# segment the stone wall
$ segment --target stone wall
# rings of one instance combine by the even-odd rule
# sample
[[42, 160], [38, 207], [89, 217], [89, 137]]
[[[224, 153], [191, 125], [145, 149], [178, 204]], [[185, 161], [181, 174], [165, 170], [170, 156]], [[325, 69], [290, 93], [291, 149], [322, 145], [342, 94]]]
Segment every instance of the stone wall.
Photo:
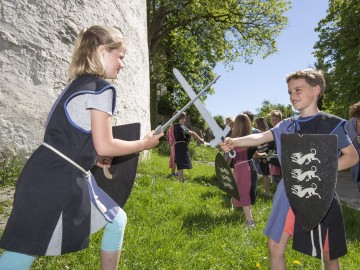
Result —
[[149, 86], [149, 72], [146, 15], [146, 0], [124, 0], [118, 1], [104, 0], [100, 1], [84, 0], [65, 0], [51, 1], [29, 0], [1, 0], [0, 5], [0, 150], [0, 160], [6, 156], [14, 154], [26, 157], [39, 145], [42, 140], [46, 118], [51, 106], [67, 82], [66, 71], [71, 55], [74, 41], [77, 34], [82, 28], [97, 24], [104, 24], [116, 27], [121, 30], [127, 41], [127, 53], [125, 59], [125, 68], [121, 71], [117, 85], [118, 92], [116, 116], [114, 118], [114, 124], [125, 124], [135, 122], [140, 122], [142, 127], [142, 135], [150, 131]]

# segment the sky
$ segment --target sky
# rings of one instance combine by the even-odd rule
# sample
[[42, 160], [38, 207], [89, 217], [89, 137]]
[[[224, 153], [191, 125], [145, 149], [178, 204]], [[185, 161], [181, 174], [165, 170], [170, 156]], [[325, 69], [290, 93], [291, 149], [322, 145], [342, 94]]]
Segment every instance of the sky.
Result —
[[318, 41], [318, 33], [314, 31], [320, 20], [326, 17], [326, 10], [328, 6], [328, 0], [293, 0], [291, 4], [292, 8], [284, 14], [288, 17], [287, 26], [282, 31], [280, 35], [277, 39], [278, 52], [264, 59], [256, 58], [253, 64], [239, 63], [233, 63], [234, 70], [228, 71], [221, 65], [217, 65], [214, 72], [221, 75], [221, 76], [213, 87], [216, 92], [212, 95], [208, 95], [206, 102], [206, 107], [213, 116], [221, 114], [224, 118], [230, 116], [235, 117], [247, 109], [256, 114], [264, 100], [268, 100], [273, 104], [281, 104], [286, 105], [290, 104], [285, 78], [288, 73], [313, 66], [316, 61], [312, 53], [314, 44]]

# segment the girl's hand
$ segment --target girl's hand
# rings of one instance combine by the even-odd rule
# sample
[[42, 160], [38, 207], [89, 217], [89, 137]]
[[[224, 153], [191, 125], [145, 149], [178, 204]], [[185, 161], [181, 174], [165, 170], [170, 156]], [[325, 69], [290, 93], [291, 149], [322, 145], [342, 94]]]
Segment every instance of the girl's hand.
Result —
[[162, 130], [159, 134], [155, 135], [154, 132], [155, 131], [152, 131], [143, 138], [142, 139], [143, 143], [144, 141], [144, 149], [142, 150], [148, 150], [158, 145], [159, 144], [159, 140], [164, 134], [164, 132]]
[[228, 137], [226, 138], [225, 138], [224, 142], [220, 142], [220, 144], [219, 144], [222, 150], [226, 153], [230, 152], [234, 147], [234, 142], [232, 138]]

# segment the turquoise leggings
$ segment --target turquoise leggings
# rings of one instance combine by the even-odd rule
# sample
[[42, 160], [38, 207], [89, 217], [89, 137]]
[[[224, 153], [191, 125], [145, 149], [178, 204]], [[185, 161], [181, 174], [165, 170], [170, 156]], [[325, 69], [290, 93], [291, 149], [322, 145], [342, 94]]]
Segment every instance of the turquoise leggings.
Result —
[[[121, 209], [114, 219], [112, 223], [108, 223], [105, 227], [104, 232], [102, 239], [101, 246], [101, 250], [106, 251], [116, 251], [121, 249], [127, 218], [126, 213]], [[29, 270], [36, 257], [34, 256], [8, 251], [4, 251], [0, 257], [0, 270]]]

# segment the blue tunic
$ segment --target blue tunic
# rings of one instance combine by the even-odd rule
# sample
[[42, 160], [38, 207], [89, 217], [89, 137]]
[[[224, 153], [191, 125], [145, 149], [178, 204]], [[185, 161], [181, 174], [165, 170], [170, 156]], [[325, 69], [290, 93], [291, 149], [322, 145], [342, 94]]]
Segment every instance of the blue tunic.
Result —
[[[301, 130], [301, 125], [307, 123], [307, 133], [310, 129], [312, 134], [334, 134], [338, 136], [338, 147], [340, 156], [340, 150], [346, 147], [351, 143], [344, 129], [344, 120], [321, 112], [310, 117], [301, 119], [297, 117], [286, 119], [281, 122], [276, 126], [272, 130], [273, 135], [276, 142], [278, 156], [281, 157], [281, 143], [280, 138], [281, 134], [288, 134], [295, 133], [296, 130]], [[332, 228], [329, 229], [330, 258], [333, 259], [346, 254], [346, 245], [345, 234], [341, 209], [336, 193], [335, 192], [333, 201], [328, 214], [322, 223], [324, 225], [323, 236], [324, 241], [326, 230], [331, 223]], [[274, 198], [271, 212], [264, 231], [265, 235], [277, 242], [279, 242], [284, 229], [287, 213], [290, 206], [285, 190], [284, 180], [282, 179], [277, 188]], [[304, 246], [308, 235], [304, 234], [295, 223], [295, 230], [293, 248], [304, 253], [311, 255], [311, 247]], [[295, 240], [295, 234], [303, 238], [298, 242], [299, 238]], [[336, 225], [330, 220], [337, 219]]]

